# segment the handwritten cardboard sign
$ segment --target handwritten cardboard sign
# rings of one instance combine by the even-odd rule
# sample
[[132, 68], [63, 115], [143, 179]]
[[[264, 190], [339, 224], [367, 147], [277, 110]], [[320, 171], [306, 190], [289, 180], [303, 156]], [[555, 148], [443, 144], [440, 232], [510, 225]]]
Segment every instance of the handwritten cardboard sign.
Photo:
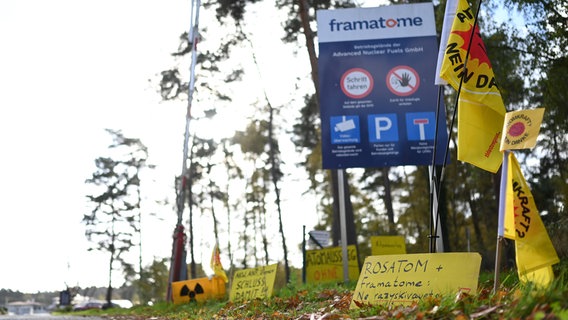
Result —
[[406, 249], [405, 240], [403, 236], [373, 236], [370, 238], [371, 242], [371, 251], [372, 255], [383, 255], [402, 254], [406, 254]]
[[263, 299], [271, 296], [273, 291], [277, 268], [278, 264], [275, 264], [266, 266], [236, 271], [233, 277], [232, 286], [230, 292], [230, 301], [239, 301], [250, 300], [258, 298]]
[[366, 258], [354, 292], [350, 308], [357, 308], [357, 303], [377, 305], [407, 305], [428, 297], [441, 297], [442, 295], [461, 291], [475, 293], [477, 288], [481, 260], [481, 256], [476, 253], [434, 253], [430, 254], [415, 254], [370, 256]]
[[[309, 283], [319, 283], [335, 281], [343, 281], [343, 272], [342, 247], [332, 247], [318, 250], [306, 250], [306, 281]], [[359, 268], [356, 245], [350, 245], [347, 247], [348, 253], [348, 271], [350, 280], [356, 280], [359, 276]]]

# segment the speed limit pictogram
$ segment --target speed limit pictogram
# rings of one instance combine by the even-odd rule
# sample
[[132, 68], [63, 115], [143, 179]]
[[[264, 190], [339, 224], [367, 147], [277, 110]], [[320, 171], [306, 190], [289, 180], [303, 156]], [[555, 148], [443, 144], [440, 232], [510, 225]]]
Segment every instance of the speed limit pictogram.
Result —
[[387, 86], [390, 91], [394, 94], [400, 96], [407, 96], [411, 95], [416, 92], [420, 84], [420, 79], [418, 73], [412, 68], [408, 66], [398, 66], [391, 69], [388, 73], [386, 79]]

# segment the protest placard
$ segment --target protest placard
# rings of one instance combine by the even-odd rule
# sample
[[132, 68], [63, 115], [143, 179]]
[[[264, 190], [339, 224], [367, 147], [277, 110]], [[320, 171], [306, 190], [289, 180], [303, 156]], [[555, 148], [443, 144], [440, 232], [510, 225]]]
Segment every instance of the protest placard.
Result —
[[263, 299], [271, 296], [273, 291], [278, 264], [271, 265], [236, 271], [234, 275], [230, 292], [230, 301], [239, 301], [250, 300], [258, 298]]
[[481, 256], [477, 253], [433, 253], [427, 254], [388, 255], [370, 256], [366, 258], [352, 299], [351, 308], [357, 308], [357, 304], [388, 305], [409, 305], [422, 299], [430, 297], [438, 298], [448, 293], [467, 292], [474, 294], [477, 288], [481, 260]]
[[402, 254], [406, 254], [406, 249], [405, 240], [403, 236], [373, 236], [370, 238], [371, 242], [371, 251], [372, 255], [383, 255]]
[[[309, 283], [320, 283], [334, 281], [343, 281], [343, 272], [342, 247], [332, 247], [318, 250], [306, 250], [306, 281]], [[359, 268], [356, 245], [349, 245], [347, 248], [349, 280], [354, 280], [358, 278], [359, 274]]]

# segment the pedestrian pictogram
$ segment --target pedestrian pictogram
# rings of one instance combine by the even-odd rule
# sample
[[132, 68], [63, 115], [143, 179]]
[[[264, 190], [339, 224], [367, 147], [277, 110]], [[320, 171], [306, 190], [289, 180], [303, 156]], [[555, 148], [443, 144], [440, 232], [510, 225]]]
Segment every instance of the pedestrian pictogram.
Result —
[[390, 91], [394, 94], [398, 96], [407, 96], [411, 95], [416, 92], [420, 84], [420, 79], [417, 71], [412, 68], [408, 66], [397, 66], [390, 70], [387, 75], [386, 80], [387, 86]]

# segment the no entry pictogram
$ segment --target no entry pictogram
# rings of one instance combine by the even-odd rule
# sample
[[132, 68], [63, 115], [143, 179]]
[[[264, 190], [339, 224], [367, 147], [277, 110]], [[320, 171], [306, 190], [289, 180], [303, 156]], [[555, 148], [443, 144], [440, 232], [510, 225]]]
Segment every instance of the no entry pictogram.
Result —
[[420, 79], [418, 73], [412, 68], [408, 66], [398, 66], [391, 69], [388, 73], [386, 79], [387, 86], [390, 91], [394, 94], [400, 96], [407, 96], [411, 95], [416, 92], [420, 84]]

